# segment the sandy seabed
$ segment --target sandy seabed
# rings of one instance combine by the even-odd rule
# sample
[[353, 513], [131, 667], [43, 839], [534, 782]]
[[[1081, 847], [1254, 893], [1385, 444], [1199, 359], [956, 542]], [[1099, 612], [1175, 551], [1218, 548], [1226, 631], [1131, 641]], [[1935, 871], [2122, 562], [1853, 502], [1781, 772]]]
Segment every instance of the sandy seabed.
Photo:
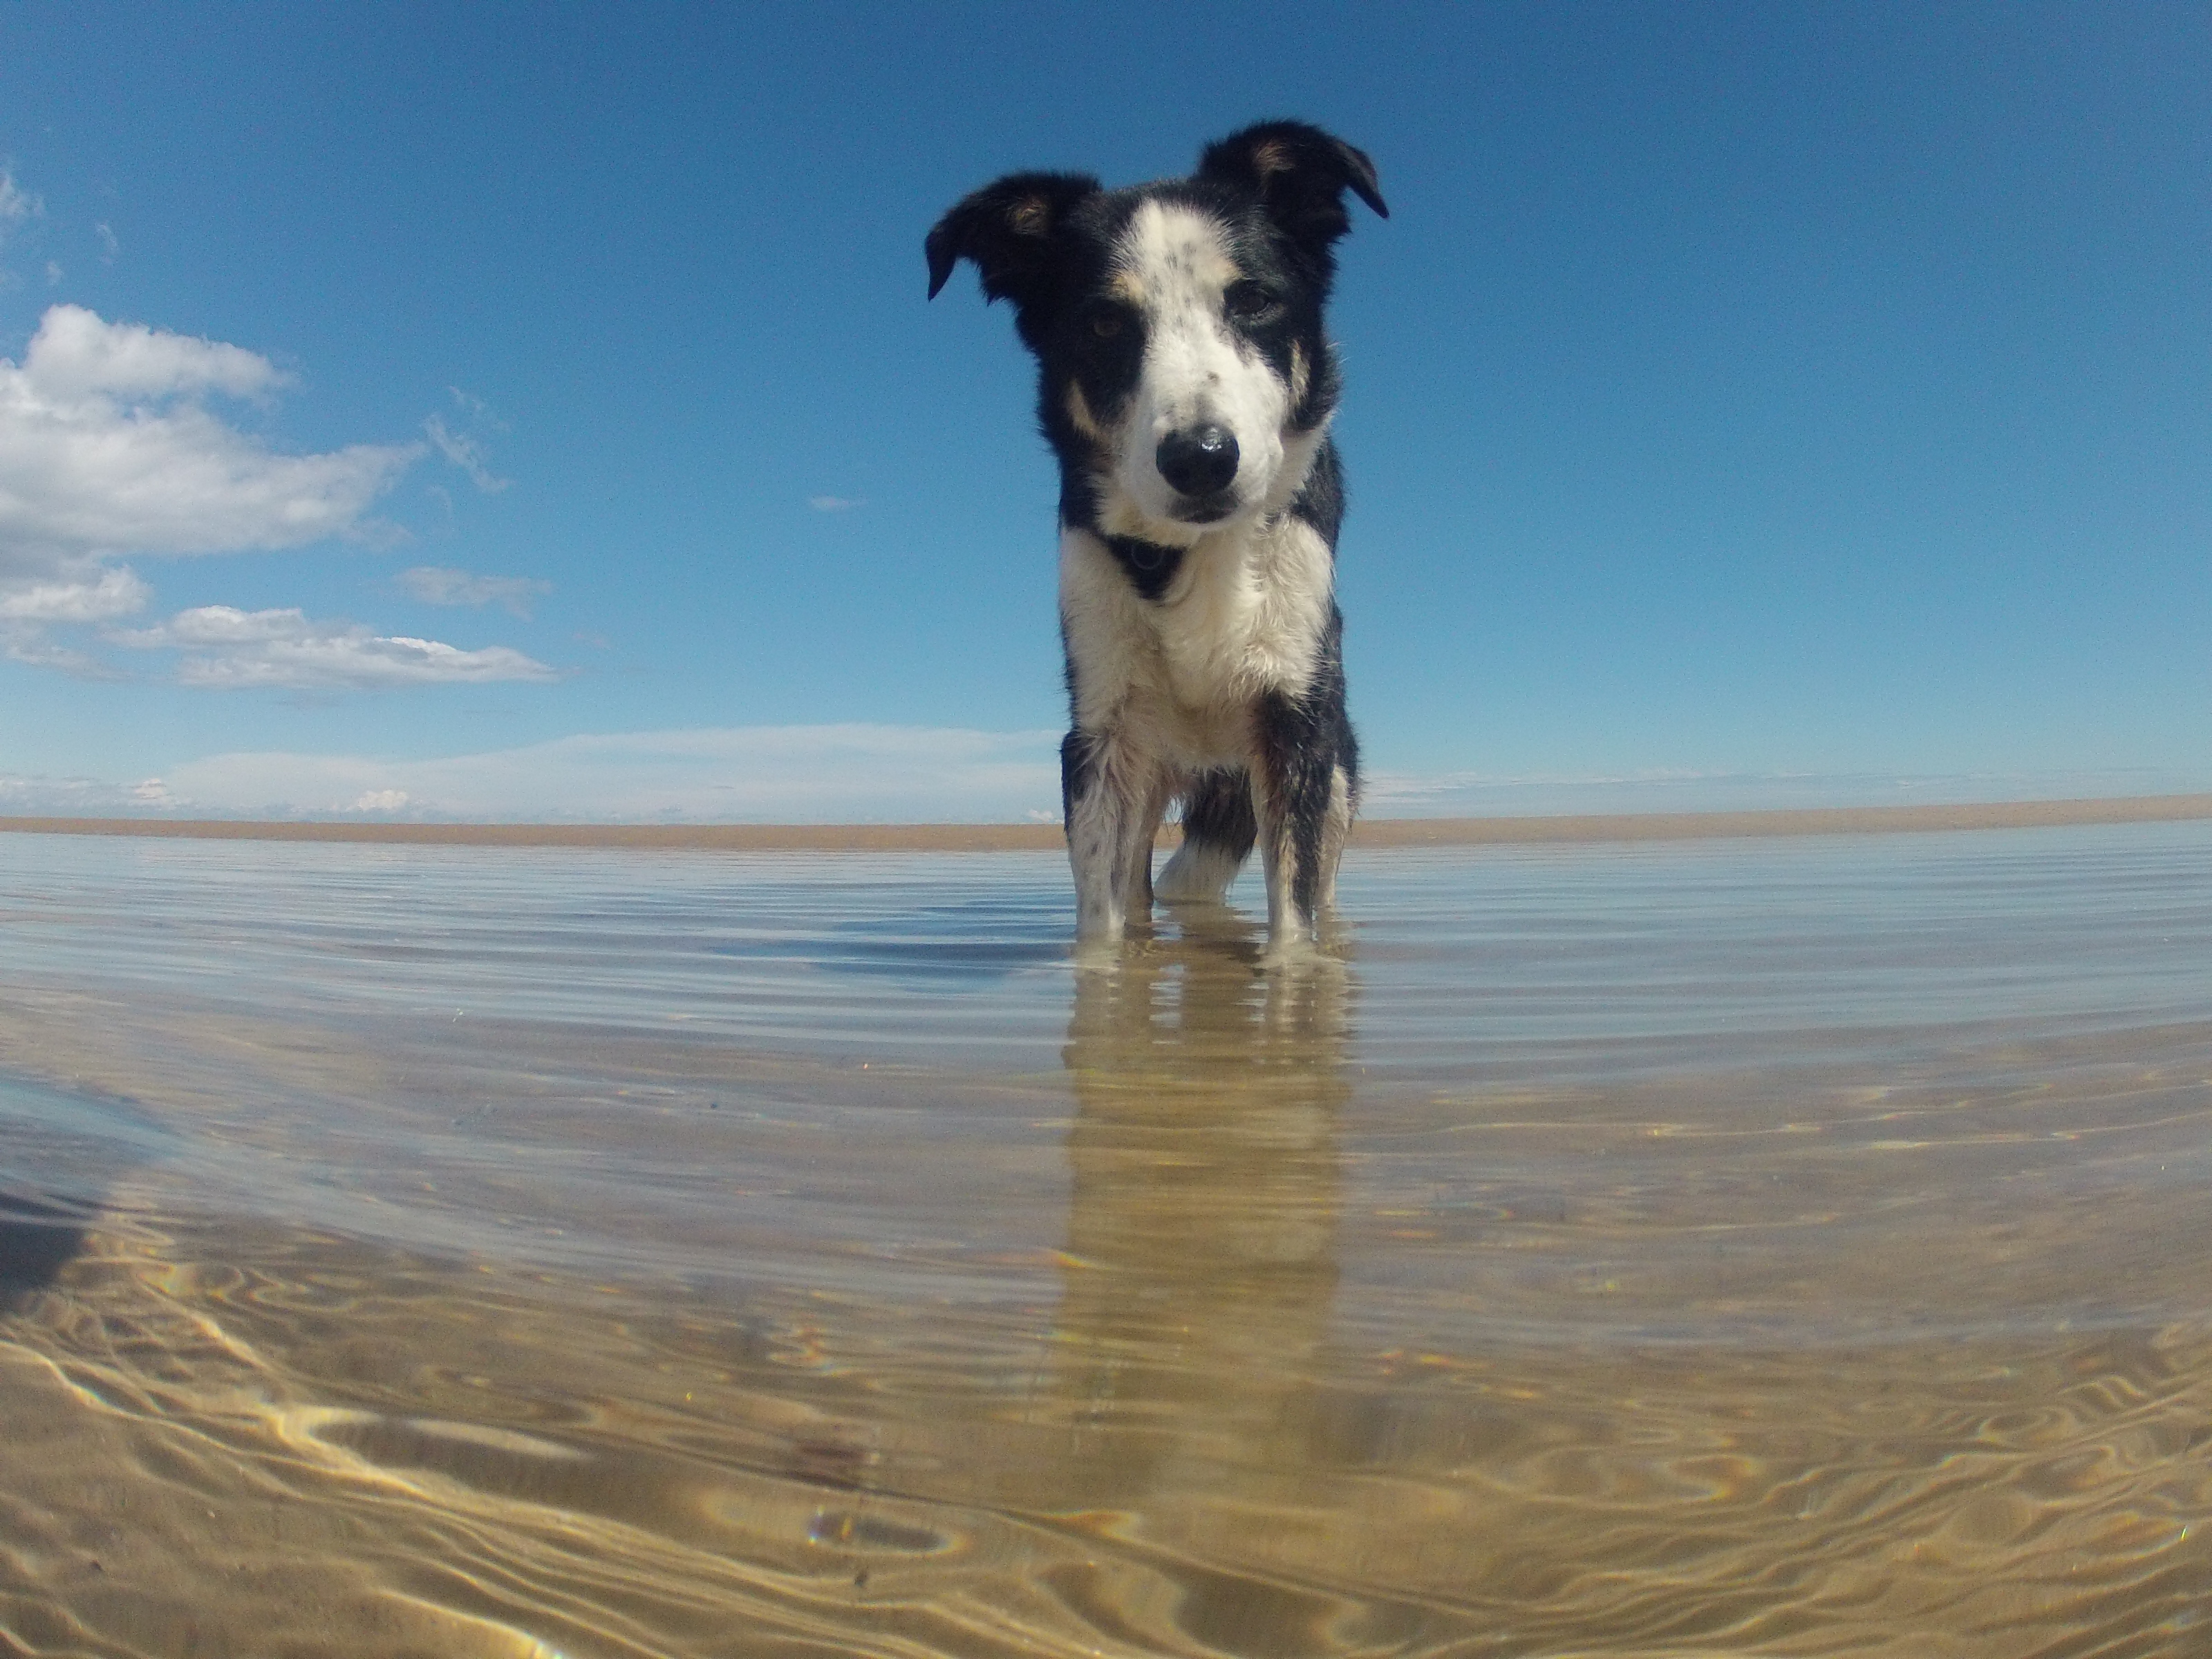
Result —
[[[2166, 1659], [2212, 1646], [2212, 797], [1843, 811], [1374, 822], [1345, 882], [1353, 948], [1277, 973], [1250, 908], [1194, 906], [1097, 974], [1067, 959], [1066, 878], [1050, 826], [459, 826], [15, 820], [0, 860], [0, 1655], [864, 1659]], [[2036, 835], [1845, 834], [2039, 825]], [[487, 857], [438, 843], [576, 848]]]

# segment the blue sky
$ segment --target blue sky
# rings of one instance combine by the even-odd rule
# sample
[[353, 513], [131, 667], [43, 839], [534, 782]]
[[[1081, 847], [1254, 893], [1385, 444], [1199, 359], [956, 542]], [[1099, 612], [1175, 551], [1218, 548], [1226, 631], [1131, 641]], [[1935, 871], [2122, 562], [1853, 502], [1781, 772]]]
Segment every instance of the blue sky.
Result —
[[14, 5], [0, 19], [0, 809], [508, 817], [1016, 818], [1054, 807], [1061, 705], [1054, 620], [1054, 476], [1031, 427], [1030, 367], [966, 273], [927, 305], [921, 236], [957, 196], [1007, 169], [1067, 167], [1121, 183], [1188, 171], [1202, 142], [1262, 116], [1316, 120], [1374, 155], [1393, 216], [1357, 220], [1333, 313], [1349, 378], [1339, 430], [1354, 499], [1340, 556], [1353, 702], [1381, 813], [2212, 787], [2212, 17], [2198, 4], [769, 7]]

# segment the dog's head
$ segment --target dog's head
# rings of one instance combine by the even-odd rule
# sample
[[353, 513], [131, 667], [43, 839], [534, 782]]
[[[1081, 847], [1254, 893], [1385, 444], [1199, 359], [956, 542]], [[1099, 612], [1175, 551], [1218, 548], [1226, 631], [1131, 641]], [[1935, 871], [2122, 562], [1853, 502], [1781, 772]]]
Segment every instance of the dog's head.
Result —
[[1305, 124], [1273, 121], [1207, 146], [1191, 178], [1108, 192], [1089, 176], [1037, 173], [1011, 174], [963, 199], [939, 221], [926, 240], [933, 298], [963, 257], [977, 264], [986, 297], [1013, 303], [1018, 332], [1041, 364], [1040, 417], [1066, 471], [1063, 513], [1087, 528], [1179, 546], [1237, 519], [1282, 509], [1300, 488], [1337, 397], [1337, 374], [1322, 317], [1334, 272], [1333, 245], [1350, 227], [1343, 198], [1347, 188], [1386, 217], [1374, 167], [1362, 151]]

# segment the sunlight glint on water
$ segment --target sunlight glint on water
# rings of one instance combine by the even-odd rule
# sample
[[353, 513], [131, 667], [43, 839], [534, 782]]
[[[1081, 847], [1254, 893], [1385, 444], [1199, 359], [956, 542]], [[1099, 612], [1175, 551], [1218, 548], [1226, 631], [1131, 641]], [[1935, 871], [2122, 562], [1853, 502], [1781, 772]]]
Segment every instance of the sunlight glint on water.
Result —
[[2212, 827], [2190, 826], [1368, 854], [1346, 872], [1346, 958], [1263, 975], [1249, 915], [1191, 916], [1103, 974], [1072, 966], [1066, 871], [1057, 857], [641, 854], [0, 837], [0, 1650], [102, 1653], [2185, 1654], [2212, 1584]]

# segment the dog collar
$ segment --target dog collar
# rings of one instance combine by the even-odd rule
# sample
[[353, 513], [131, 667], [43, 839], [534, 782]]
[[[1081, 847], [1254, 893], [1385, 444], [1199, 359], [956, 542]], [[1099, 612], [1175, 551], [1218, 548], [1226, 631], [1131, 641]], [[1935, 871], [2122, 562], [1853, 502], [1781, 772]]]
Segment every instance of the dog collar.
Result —
[[1158, 600], [1176, 575], [1187, 550], [1129, 537], [1109, 535], [1103, 538], [1106, 546], [1124, 569], [1141, 596], [1149, 600]]

